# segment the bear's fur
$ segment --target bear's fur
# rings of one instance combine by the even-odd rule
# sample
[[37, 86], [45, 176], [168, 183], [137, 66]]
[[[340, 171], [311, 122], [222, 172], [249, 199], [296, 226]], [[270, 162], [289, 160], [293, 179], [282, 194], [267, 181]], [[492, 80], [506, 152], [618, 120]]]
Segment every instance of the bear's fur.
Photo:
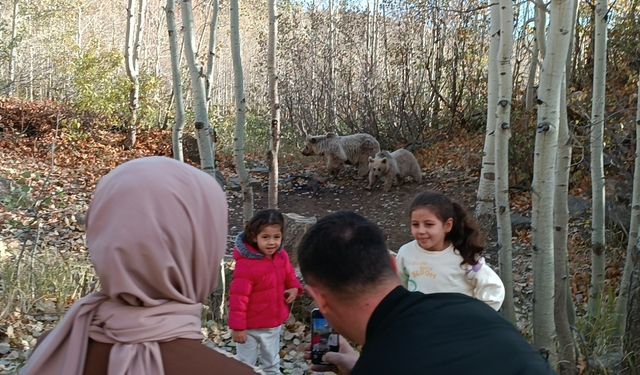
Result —
[[373, 158], [369, 156], [369, 183], [366, 189], [371, 189], [377, 179], [384, 178], [384, 191], [389, 191], [396, 180], [401, 183], [404, 181], [405, 177], [412, 177], [415, 182], [421, 182], [422, 176], [422, 171], [416, 159], [412, 153], [405, 149], [399, 149], [390, 153], [386, 150], [378, 153]]
[[332, 174], [339, 172], [343, 164], [350, 164], [355, 165], [358, 169], [357, 178], [364, 178], [368, 172], [368, 159], [380, 151], [379, 142], [371, 135], [364, 133], [359, 133], [351, 135], [340, 136], [330, 132], [325, 135], [307, 136], [305, 147], [301, 154], [306, 156], [313, 155], [324, 155], [326, 158], [328, 171]]

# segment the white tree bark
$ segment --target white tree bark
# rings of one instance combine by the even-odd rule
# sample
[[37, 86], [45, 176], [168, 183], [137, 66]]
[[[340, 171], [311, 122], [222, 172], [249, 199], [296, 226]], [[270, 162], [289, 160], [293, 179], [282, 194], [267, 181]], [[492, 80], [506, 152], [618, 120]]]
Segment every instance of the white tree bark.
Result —
[[625, 368], [622, 373], [626, 375], [633, 375], [637, 374], [637, 359], [640, 352], [640, 238], [638, 238], [631, 255], [632, 270], [629, 283], [629, 295], [627, 309], [627, 317], [625, 329], [626, 334], [623, 338], [623, 344], [624, 352], [630, 354], [631, 358], [624, 361]]
[[[576, 370], [575, 343], [571, 327], [574, 313], [572, 296], [569, 288], [568, 245], [568, 224], [569, 220], [568, 199], [568, 194], [572, 148], [567, 112], [566, 89], [569, 78], [567, 72], [571, 64], [571, 54], [568, 53], [565, 65], [565, 73], [561, 88], [560, 117], [558, 137], [558, 148], [556, 160], [556, 185], [554, 195], [554, 274], [555, 281], [554, 322], [555, 322], [558, 342], [558, 372], [562, 375], [575, 375]], [[576, 24], [576, 1], [570, 0], [571, 18], [570, 42], [571, 47]]]
[[625, 334], [625, 325], [627, 318], [627, 307], [629, 296], [629, 288], [631, 275], [633, 271], [633, 254], [638, 238], [638, 232], [640, 224], [640, 70], [637, 78], [638, 92], [635, 133], [636, 135], [636, 142], [635, 165], [634, 169], [630, 224], [625, 263], [622, 280], [621, 281], [619, 295], [616, 304], [617, 323], [618, 336], [622, 338]]
[[560, 92], [563, 78], [570, 39], [571, 15], [571, 0], [556, 0], [551, 2], [549, 36], [547, 42], [547, 48], [541, 72], [538, 96], [538, 114], [534, 158], [534, 171], [532, 187], [532, 215], [534, 272], [534, 299], [533, 316], [534, 346], [548, 354], [554, 364], [556, 355], [554, 339], [555, 335], [554, 314], [554, 255], [553, 232], [553, 215], [555, 180], [555, 166], [560, 115], [559, 110], [561, 97]]
[[500, 11], [498, 3], [491, 0], [489, 0], [490, 8], [490, 23], [489, 32], [490, 40], [488, 62], [488, 70], [487, 93], [488, 93], [485, 136], [481, 171], [475, 210], [475, 216], [481, 224], [484, 231], [493, 230], [494, 214], [495, 190], [495, 129], [496, 123], [498, 95], [498, 64], [497, 62], [500, 43]]
[[329, 27], [328, 50], [329, 77], [328, 100], [328, 127], [334, 131], [337, 131], [337, 121], [336, 98], [336, 80], [334, 56], [335, 54], [335, 29], [334, 0], [329, 0]]
[[512, 323], [516, 322], [513, 295], [512, 246], [512, 234], [509, 197], [509, 139], [511, 135], [510, 117], [512, 98], [512, 67], [511, 63], [513, 39], [513, 6], [511, 0], [499, 0], [500, 12], [500, 45], [498, 55], [498, 85], [497, 120], [495, 126], [495, 194], [496, 221], [497, 227], [500, 273], [506, 292], [505, 299], [502, 306], [503, 316]]
[[183, 95], [178, 42], [177, 38], [175, 18], [175, 0], [167, 0], [165, 8], [171, 60], [172, 82], [173, 95], [176, 101], [176, 107], [175, 122], [172, 128], [172, 141], [173, 157], [178, 160], [184, 161], [183, 152], [183, 146], [182, 142], [184, 125], [185, 123]]
[[253, 191], [249, 181], [250, 177], [245, 165], [244, 155], [245, 149], [246, 101], [244, 91], [244, 79], [241, 55], [241, 40], [239, 26], [239, 0], [231, 0], [230, 5], [230, 29], [232, 56], [235, 82], [234, 86], [236, 110], [235, 143], [234, 153], [236, 164], [236, 169], [238, 174], [243, 195], [243, 216], [246, 223], [253, 215]]
[[125, 141], [125, 148], [135, 148], [138, 122], [139, 100], [140, 91], [139, 74], [139, 55], [140, 45], [143, 38], [147, 0], [128, 0], [127, 15], [126, 48], [125, 47], [126, 69], [127, 74], [132, 86], [130, 92], [129, 105], [131, 113], [129, 121], [129, 126], [127, 138]]
[[18, 27], [19, 7], [19, 0], [13, 0], [12, 22], [11, 33], [9, 70], [9, 79], [7, 91], [7, 95], [10, 96], [15, 92], [16, 86], [16, 77], [17, 55], [18, 51], [17, 46], [17, 31]]
[[207, 101], [207, 108], [210, 108], [210, 105], [214, 74], [216, 64], [218, 56], [216, 52], [217, 46], [217, 31], [219, 8], [219, 0], [212, 0], [212, 14], [210, 23], [209, 44], [209, 51], [207, 59], [206, 87]]
[[529, 70], [526, 92], [525, 107], [527, 111], [532, 110], [535, 100], [535, 80], [537, 71], [540, 64], [540, 56], [544, 56], [546, 52], [545, 38], [546, 16], [546, 6], [543, 1], [534, 0], [535, 6], [535, 34], [534, 43]]
[[269, 91], [271, 111], [271, 129], [270, 148], [268, 152], [267, 157], [269, 164], [268, 208], [278, 208], [278, 194], [279, 172], [278, 158], [280, 142], [280, 106], [278, 92], [278, 79], [276, 54], [278, 35], [278, 21], [276, 11], [276, 0], [268, 0], [269, 14], [269, 37], [268, 56], [269, 84]]
[[570, 325], [568, 306], [572, 297], [569, 293], [569, 276], [567, 242], [569, 214], [568, 207], [568, 191], [572, 149], [571, 144], [571, 137], [569, 131], [566, 104], [566, 80], [562, 83], [560, 109], [560, 118], [558, 134], [558, 148], [556, 160], [556, 185], [554, 195], [554, 269], [555, 287], [554, 318], [558, 340], [558, 370], [561, 375], [576, 374], [575, 345]]
[[185, 54], [189, 68], [193, 98], [195, 115], [195, 128], [197, 132], [197, 140], [201, 163], [201, 169], [217, 179], [223, 187], [224, 185], [220, 177], [216, 174], [215, 165], [215, 146], [212, 141], [212, 130], [209, 123], [206, 98], [204, 77], [200, 66], [197, 61], [196, 57], [194, 33], [194, 25], [192, 11], [192, 4], [191, 0], [182, 0], [182, 13], [184, 36], [184, 42]]
[[591, 122], [591, 167], [592, 189], [592, 257], [591, 280], [588, 307], [588, 315], [593, 318], [599, 314], [605, 272], [605, 257], [604, 253], [605, 247], [605, 181], [603, 161], [603, 141], [605, 114], [606, 57], [607, 49], [607, 19], [608, 7], [607, 0], [597, 0], [595, 14], [595, 33], [593, 87]]

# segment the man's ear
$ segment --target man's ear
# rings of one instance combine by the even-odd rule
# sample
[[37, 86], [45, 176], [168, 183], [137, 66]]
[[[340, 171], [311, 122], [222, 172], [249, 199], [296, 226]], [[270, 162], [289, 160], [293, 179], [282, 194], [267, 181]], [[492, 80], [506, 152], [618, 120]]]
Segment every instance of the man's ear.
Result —
[[399, 270], [397, 263], [396, 256], [393, 254], [389, 254], [390, 260], [391, 265], [395, 273], [398, 273], [398, 268]]
[[329, 305], [325, 294], [322, 288], [315, 287], [310, 285], [306, 285], [305, 289], [313, 299], [318, 307], [322, 313], [325, 313]]

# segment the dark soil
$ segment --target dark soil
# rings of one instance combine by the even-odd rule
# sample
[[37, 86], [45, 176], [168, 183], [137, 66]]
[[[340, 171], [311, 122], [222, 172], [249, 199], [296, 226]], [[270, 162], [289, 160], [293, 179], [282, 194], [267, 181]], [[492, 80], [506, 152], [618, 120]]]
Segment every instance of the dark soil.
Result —
[[[401, 185], [396, 185], [388, 193], [382, 190], [382, 184], [378, 182], [372, 190], [366, 190], [367, 180], [354, 180], [355, 169], [349, 168], [335, 177], [329, 177], [316, 194], [303, 178], [299, 184], [284, 183], [279, 196], [278, 209], [284, 213], [293, 213], [320, 218], [332, 212], [343, 210], [355, 211], [379, 225], [386, 235], [389, 250], [397, 251], [401, 245], [412, 240], [407, 209], [414, 196], [421, 191], [431, 189], [440, 191], [461, 202], [472, 211], [477, 187], [477, 178], [467, 175], [462, 171], [431, 171], [423, 172], [423, 181], [417, 184], [410, 179]], [[234, 234], [241, 230], [242, 214], [241, 194], [238, 192], [230, 194], [230, 234]], [[262, 186], [254, 188], [254, 205], [256, 210], [266, 208], [268, 204], [266, 173], [251, 176], [265, 182]], [[324, 173], [321, 161], [309, 159], [309, 164], [290, 165], [282, 174], [281, 181], [292, 180], [291, 176], [312, 166], [320, 173]]]

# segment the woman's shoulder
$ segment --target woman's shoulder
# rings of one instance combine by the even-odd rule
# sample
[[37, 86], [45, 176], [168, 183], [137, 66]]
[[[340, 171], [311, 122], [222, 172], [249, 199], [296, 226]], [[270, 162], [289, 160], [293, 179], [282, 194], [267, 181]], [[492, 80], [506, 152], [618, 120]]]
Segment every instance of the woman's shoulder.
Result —
[[238, 375], [244, 375], [261, 374], [258, 370], [234, 358], [231, 354], [213, 346], [203, 345], [199, 340], [183, 339], [179, 339], [159, 344], [160, 345], [166, 375], [210, 373], [213, 368], [221, 374]]

